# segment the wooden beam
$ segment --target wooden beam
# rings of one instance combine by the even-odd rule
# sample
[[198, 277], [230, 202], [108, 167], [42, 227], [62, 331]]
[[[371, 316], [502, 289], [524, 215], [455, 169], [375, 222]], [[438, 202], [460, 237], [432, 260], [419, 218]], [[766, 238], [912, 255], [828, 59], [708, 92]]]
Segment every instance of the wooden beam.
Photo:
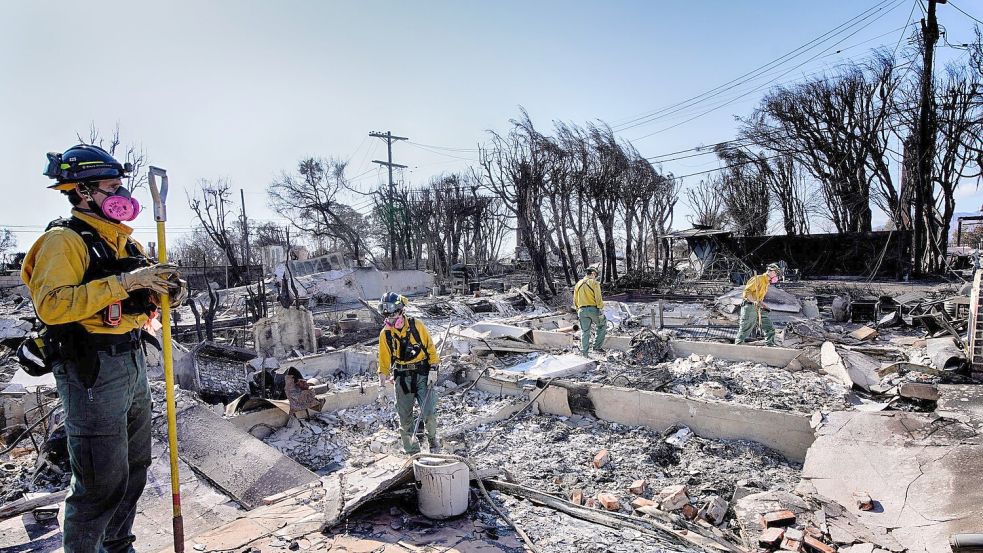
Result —
[[[678, 545], [695, 546], [706, 552], [715, 553], [723, 552], [736, 553], [747, 553], [745, 549], [727, 541], [691, 530], [676, 530], [658, 521], [584, 507], [528, 487], [491, 479], [483, 481], [488, 488], [522, 497], [580, 519], [617, 529], [631, 529]], [[700, 527], [689, 525], [694, 529]]]
[[20, 499], [6, 504], [0, 508], [0, 521], [5, 520], [36, 509], [62, 502], [66, 497], [68, 493], [68, 489], [56, 492], [43, 494], [36, 497]]

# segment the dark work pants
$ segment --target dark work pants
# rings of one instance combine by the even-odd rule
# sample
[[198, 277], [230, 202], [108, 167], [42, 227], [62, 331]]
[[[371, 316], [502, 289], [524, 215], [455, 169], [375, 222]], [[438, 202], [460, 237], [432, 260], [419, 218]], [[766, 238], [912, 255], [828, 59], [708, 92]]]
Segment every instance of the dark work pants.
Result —
[[115, 354], [99, 352], [100, 369], [95, 383], [89, 389], [82, 383], [71, 361], [54, 365], [54, 374], [66, 416], [66, 427], [72, 475], [69, 494], [66, 501], [63, 535], [63, 546], [66, 553], [132, 552], [135, 538], [132, 533], [137, 503], [143, 491], [151, 458], [151, 402], [144, 355], [141, 349]]

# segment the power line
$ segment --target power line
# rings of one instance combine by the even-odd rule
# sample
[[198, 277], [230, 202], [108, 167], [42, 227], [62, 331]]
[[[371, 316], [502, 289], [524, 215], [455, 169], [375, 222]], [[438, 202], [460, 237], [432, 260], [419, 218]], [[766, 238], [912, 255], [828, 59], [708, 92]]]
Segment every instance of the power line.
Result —
[[977, 22], [978, 23], [983, 24], [983, 21], [968, 13], [954, 4], [951, 0], [948, 0], [948, 4], [964, 15]]
[[479, 161], [473, 158], [467, 158], [441, 152], [432, 148], [418, 143], [408, 142], [408, 144], [417, 148], [422, 149], [429, 152], [447, 157], [469, 161]]
[[[478, 160], [471, 158], [467, 158], [446, 153], [438, 150], [445, 150], [449, 152], [478, 152], [480, 148], [466, 148], [425, 144], [409, 141], [408, 143], [431, 153], [454, 159], [473, 162]], [[714, 110], [729, 104], [772, 83], [779, 78], [789, 73], [790, 70], [778, 70], [760, 74], [756, 78], [778, 76], [747, 92], [743, 92], [720, 103], [715, 105]], [[889, 35], [898, 31], [903, 31], [916, 24], [911, 22], [909, 13], [909, 22], [904, 25], [865, 40], [823, 55], [830, 47], [822, 51], [818, 57], [829, 57]], [[724, 141], [719, 143], [695, 147], [647, 157], [646, 159], [651, 160], [706, 148], [711, 148], [717, 144], [724, 145], [735, 141]], [[821, 74], [828, 70], [824, 68], [794, 79], [782, 82], [775, 86], [790, 83]], [[688, 107], [652, 120], [653, 121], [674, 115], [681, 115], [686, 111], [697, 106], [696, 103]], [[864, 27], [847, 36], [831, 46], [835, 46], [870, 25]], [[814, 56], [805, 62], [793, 68], [793, 70], [818, 58]], [[904, 39], [904, 32], [899, 38], [898, 45]], [[705, 155], [713, 151], [708, 151], [698, 155]], [[694, 156], [685, 156], [680, 159]]]
[[463, 152], [464, 151], [472, 151], [476, 152], [481, 150], [478, 148], [467, 148], [451, 147], [432, 145], [428, 144], [424, 144], [412, 141], [408, 141], [408, 144], [411, 144], [428, 148], [443, 150]]
[[646, 124], [668, 112], [679, 111], [679, 108], [691, 107], [711, 99], [761, 76], [762, 74], [804, 54], [815, 47], [838, 35], [879, 11], [889, 4], [904, 0], [883, 0], [867, 10], [819, 36], [775, 59], [705, 92], [673, 104], [647, 113], [617, 124], [613, 125], [613, 130], [622, 131]]
[[680, 126], [708, 114], [762, 89], [775, 81], [779, 78], [812, 61], [841, 42], [855, 35], [881, 17], [882, 17], [898, 6], [899, 4], [892, 7], [890, 11], [882, 14], [875, 19], [838, 42], [828, 47], [815, 56], [784, 72], [779, 76], [764, 83], [746, 92], [731, 100], [707, 110], [697, 115], [680, 122], [652, 132], [637, 138], [635, 140], [641, 140]]

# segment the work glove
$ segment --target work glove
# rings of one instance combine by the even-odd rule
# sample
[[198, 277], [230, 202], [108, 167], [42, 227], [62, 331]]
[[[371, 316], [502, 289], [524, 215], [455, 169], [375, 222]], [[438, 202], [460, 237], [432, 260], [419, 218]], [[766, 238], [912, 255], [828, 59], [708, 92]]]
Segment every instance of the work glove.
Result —
[[433, 387], [437, 383], [438, 377], [438, 366], [431, 366], [428, 375], [427, 379], [427, 383], [428, 387]]
[[171, 276], [173, 277], [167, 280], [171, 288], [169, 291], [171, 305], [176, 307], [182, 305], [188, 297], [189, 290], [187, 281], [176, 276]]
[[168, 264], [161, 264], [149, 267], [143, 267], [118, 276], [119, 282], [126, 291], [130, 292], [141, 289], [148, 289], [161, 294], [169, 293], [174, 285], [169, 282], [168, 278], [174, 278], [180, 275], [175, 266]]

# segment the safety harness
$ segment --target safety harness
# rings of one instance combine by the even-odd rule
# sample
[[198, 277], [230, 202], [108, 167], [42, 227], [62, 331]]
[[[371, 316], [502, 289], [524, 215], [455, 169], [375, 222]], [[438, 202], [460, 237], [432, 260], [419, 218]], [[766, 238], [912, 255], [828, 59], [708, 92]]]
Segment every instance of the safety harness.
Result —
[[[414, 318], [407, 318], [408, 330], [406, 336], [398, 337], [389, 329], [385, 329], [385, 338], [395, 366], [394, 376], [405, 394], [416, 393], [419, 376], [426, 378], [431, 368], [429, 359], [426, 355], [421, 361], [412, 362], [420, 353], [424, 347]], [[399, 366], [406, 367], [400, 370]], [[415, 342], [411, 342], [410, 337]]]
[[[76, 365], [80, 378], [86, 387], [92, 387], [98, 375], [98, 351], [107, 351], [114, 355], [135, 349], [144, 341], [149, 342], [160, 350], [159, 342], [149, 333], [135, 330], [122, 334], [95, 334], [87, 332], [80, 322], [45, 326], [37, 316], [36, 328], [18, 349], [18, 356], [28, 373], [37, 376], [49, 373], [56, 362], [70, 360]], [[120, 274], [153, 264], [128, 237], [125, 248], [128, 257], [116, 257], [103, 239], [91, 225], [76, 217], [56, 219], [47, 226], [46, 231], [56, 228], [67, 228], [77, 233], [82, 239], [89, 255], [89, 263], [79, 284], [85, 284], [92, 281]], [[119, 326], [123, 314], [146, 314], [152, 317], [157, 308], [150, 291], [142, 289], [131, 292], [128, 298], [114, 302], [102, 310], [103, 320], [108, 327]]]

